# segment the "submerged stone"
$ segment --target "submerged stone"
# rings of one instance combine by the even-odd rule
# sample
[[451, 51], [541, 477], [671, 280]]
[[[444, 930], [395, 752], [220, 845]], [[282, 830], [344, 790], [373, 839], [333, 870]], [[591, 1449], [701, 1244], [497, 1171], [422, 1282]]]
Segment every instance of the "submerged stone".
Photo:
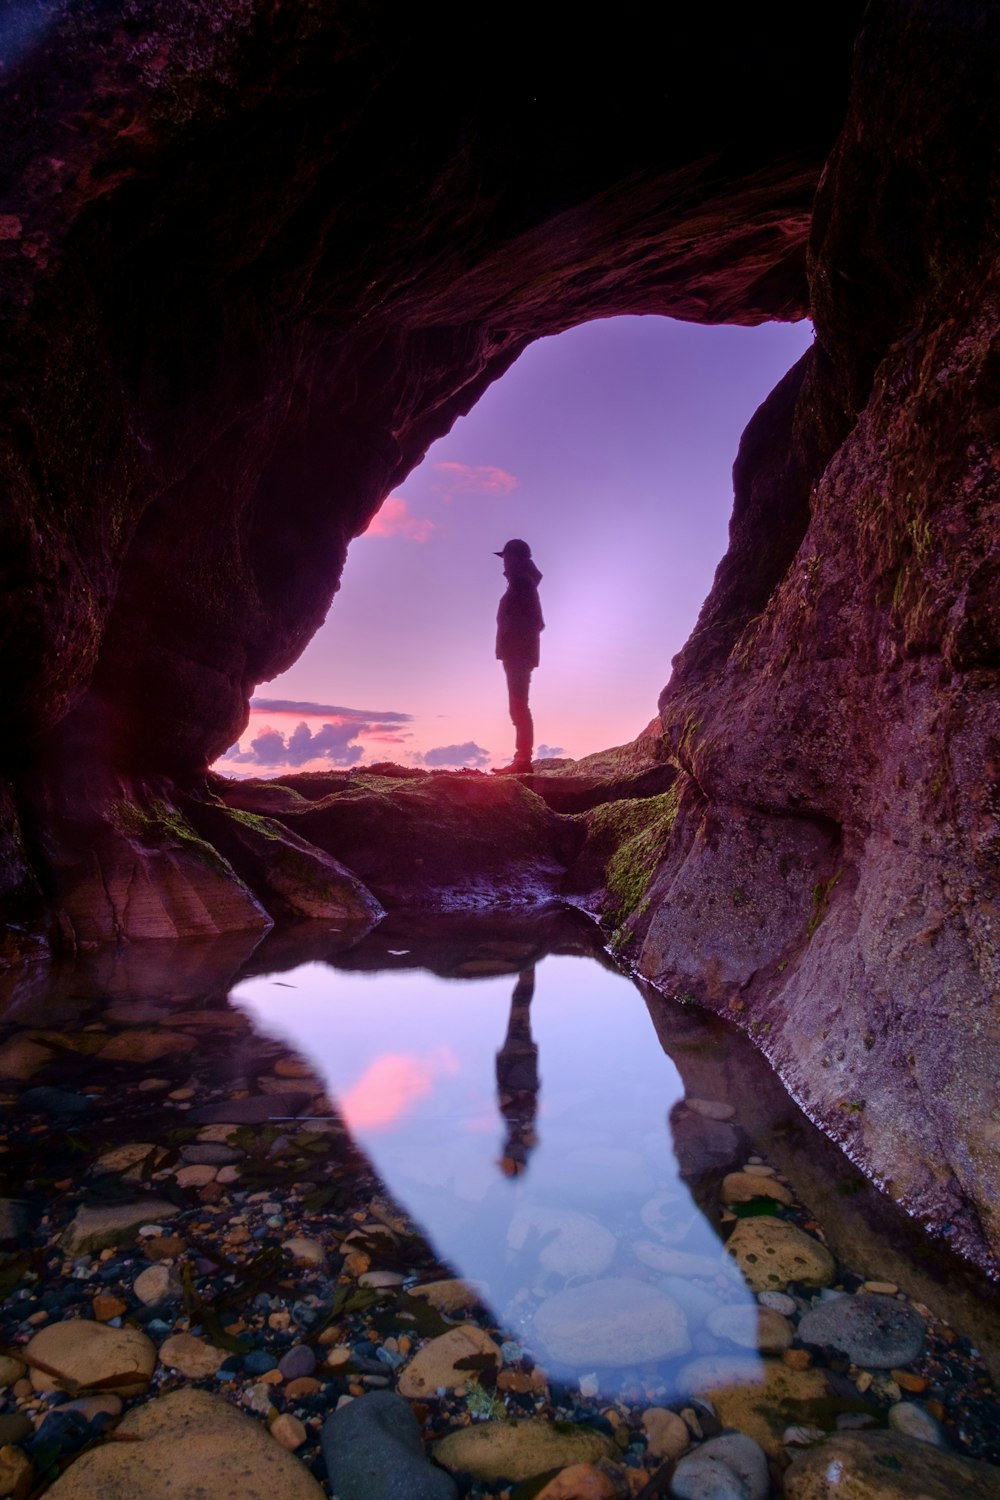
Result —
[[504, 1421], [491, 1421], [459, 1429], [435, 1444], [432, 1456], [446, 1468], [488, 1482], [502, 1478], [517, 1482], [549, 1470], [614, 1457], [618, 1451], [610, 1438], [592, 1429], [579, 1427], [569, 1430], [540, 1419], [515, 1419]]
[[538, 1339], [550, 1359], [572, 1366], [620, 1366], [658, 1360], [686, 1353], [690, 1347], [685, 1312], [672, 1298], [647, 1283], [621, 1278], [610, 1278], [576, 1285], [544, 1301], [535, 1313], [534, 1324]]
[[430, 1462], [424, 1451], [419, 1424], [408, 1403], [398, 1394], [388, 1391], [371, 1391], [330, 1414], [322, 1428], [322, 1444], [331, 1490], [341, 1500], [457, 1500], [458, 1490], [450, 1476]]
[[792, 1281], [819, 1287], [829, 1286], [834, 1280], [836, 1268], [832, 1255], [820, 1242], [789, 1222], [768, 1216], [761, 1218], [740, 1220], [726, 1244], [726, 1249], [735, 1260], [753, 1291], [782, 1290]]
[[1000, 1500], [1000, 1468], [935, 1449], [928, 1444], [890, 1431], [865, 1433], [841, 1433], [794, 1459], [783, 1480], [786, 1500], [864, 1500], [957, 1500]]
[[856, 1364], [873, 1368], [889, 1368], [908, 1365], [920, 1355], [924, 1345], [926, 1330], [924, 1320], [909, 1304], [886, 1295], [863, 1293], [856, 1296], [846, 1296], [822, 1303], [802, 1316], [798, 1329], [799, 1337], [804, 1344], [829, 1345], [847, 1354]]

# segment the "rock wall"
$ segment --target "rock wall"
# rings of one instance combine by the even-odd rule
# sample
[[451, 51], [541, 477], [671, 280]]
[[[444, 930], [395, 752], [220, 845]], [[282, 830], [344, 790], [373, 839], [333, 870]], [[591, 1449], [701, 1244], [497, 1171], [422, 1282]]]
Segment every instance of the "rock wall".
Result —
[[[997, 671], [1000, 664], [997, 227], [995, 72], [1000, 60], [998, 16], [977, 5], [873, 5], [860, 37], [849, 117], [818, 194], [810, 254], [817, 346], [756, 415], [741, 446], [730, 552], [660, 704], [670, 743], [688, 778], [671, 849], [651, 889], [651, 918], [638, 925], [640, 969], [663, 989], [689, 992], [747, 1024], [797, 1097], [893, 1195], [936, 1229], [985, 1261], [1000, 1245], [1000, 1129], [995, 1082], [1000, 1062], [1000, 706]], [[771, 541], [754, 591], [753, 538], [766, 529]]]

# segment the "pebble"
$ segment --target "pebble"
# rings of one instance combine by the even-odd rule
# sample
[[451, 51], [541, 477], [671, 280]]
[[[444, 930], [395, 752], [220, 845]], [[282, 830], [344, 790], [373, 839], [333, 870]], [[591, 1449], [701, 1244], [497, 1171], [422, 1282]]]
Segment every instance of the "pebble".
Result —
[[798, 1305], [795, 1298], [786, 1293], [770, 1290], [758, 1292], [757, 1298], [759, 1305], [770, 1309], [786, 1317], [794, 1317], [798, 1310]]
[[286, 1412], [279, 1415], [271, 1423], [269, 1429], [271, 1436], [285, 1449], [290, 1452], [294, 1452], [306, 1441], [307, 1431], [303, 1423], [292, 1414]]
[[765, 1500], [770, 1492], [770, 1480], [766, 1455], [759, 1445], [750, 1438], [737, 1433], [719, 1436], [706, 1442], [693, 1452], [680, 1459], [672, 1479], [670, 1493], [677, 1500]]
[[947, 1448], [948, 1444], [943, 1427], [925, 1407], [913, 1402], [898, 1402], [890, 1407], [888, 1414], [888, 1424], [890, 1428], [918, 1441], [940, 1448]]
[[0, 1391], [12, 1385], [23, 1376], [26, 1367], [20, 1359], [12, 1355], [0, 1354]]
[[836, 1348], [846, 1354], [856, 1364], [870, 1368], [883, 1369], [910, 1364], [918, 1358], [924, 1346], [926, 1329], [923, 1319], [906, 1303], [883, 1294], [860, 1294], [822, 1303], [802, 1316], [797, 1332], [802, 1343]]
[[432, 1307], [445, 1314], [451, 1314], [479, 1305], [489, 1290], [480, 1283], [473, 1283], [460, 1279], [450, 1278], [434, 1282], [418, 1284], [411, 1289], [411, 1295], [426, 1300]]
[[179, 1297], [182, 1291], [181, 1282], [176, 1270], [163, 1264], [153, 1264], [139, 1274], [133, 1284], [133, 1292], [145, 1306], [154, 1306], [170, 1297]]
[[278, 1368], [285, 1379], [292, 1380], [311, 1376], [316, 1367], [316, 1357], [312, 1350], [307, 1345], [299, 1344], [294, 1346], [283, 1355], [278, 1364]]
[[542, 1243], [536, 1259], [543, 1268], [566, 1278], [598, 1277], [610, 1266], [617, 1248], [617, 1241], [614, 1235], [590, 1215], [571, 1209], [533, 1205], [524, 1205], [515, 1211], [510, 1221], [506, 1240], [509, 1251], [519, 1252], [529, 1240]]
[[791, 1346], [793, 1338], [793, 1328], [786, 1318], [772, 1309], [755, 1305], [723, 1305], [714, 1309], [708, 1316], [707, 1326], [716, 1336], [747, 1349], [756, 1349], [765, 1354], [780, 1353]]
[[92, 1300], [92, 1309], [95, 1320], [102, 1323], [107, 1323], [122, 1316], [127, 1310], [128, 1304], [120, 1298], [109, 1294], [96, 1294]]
[[576, 1464], [564, 1469], [545, 1485], [537, 1494], [536, 1500], [615, 1500], [621, 1493], [621, 1484], [626, 1472], [604, 1460], [597, 1463]]
[[394, 1392], [372, 1391], [341, 1407], [326, 1419], [322, 1431], [322, 1444], [331, 1492], [343, 1500], [457, 1500], [458, 1491], [452, 1479], [429, 1462], [425, 1454], [418, 1421], [408, 1403]]
[[642, 1412], [642, 1426], [647, 1438], [647, 1452], [661, 1463], [668, 1459], [676, 1459], [690, 1447], [690, 1436], [688, 1428], [682, 1418], [672, 1411], [663, 1408], [653, 1407]]
[[296, 1236], [284, 1241], [281, 1247], [287, 1251], [295, 1265], [307, 1268], [322, 1268], [326, 1262], [326, 1253], [322, 1245], [316, 1240], [306, 1237]]
[[174, 1175], [177, 1183], [181, 1188], [194, 1187], [202, 1187], [214, 1182], [218, 1171], [217, 1167], [205, 1164], [187, 1165], [176, 1169]]
[[178, 1206], [165, 1200], [150, 1197], [132, 1202], [79, 1208], [61, 1240], [62, 1247], [68, 1255], [75, 1256], [119, 1245], [130, 1238], [144, 1225], [154, 1220], [168, 1220], [181, 1212]]
[[498, 1369], [501, 1363], [500, 1347], [476, 1324], [463, 1324], [433, 1339], [420, 1350], [402, 1372], [398, 1382], [399, 1393], [404, 1397], [415, 1398], [432, 1394], [440, 1388], [451, 1390], [467, 1385], [470, 1379], [469, 1369], [456, 1369], [456, 1362], [477, 1355], [487, 1355], [494, 1358]]
[[710, 1099], [694, 1097], [687, 1097], [683, 1102], [687, 1108], [704, 1117], [712, 1120], [723, 1121], [732, 1119], [736, 1112], [735, 1107], [725, 1102]]
[[161, 1364], [193, 1379], [205, 1378], [214, 1375], [227, 1357], [225, 1352], [208, 1343], [204, 1339], [188, 1333], [179, 1333], [168, 1337], [160, 1347], [159, 1358]]
[[720, 1191], [722, 1201], [728, 1204], [749, 1202], [756, 1198], [768, 1198], [786, 1205], [792, 1204], [794, 1200], [791, 1192], [773, 1177], [744, 1172], [729, 1173], [724, 1179]]
[[534, 1314], [534, 1327], [541, 1345], [553, 1360], [570, 1365], [620, 1366], [665, 1359], [686, 1353], [691, 1348], [685, 1314], [676, 1301], [647, 1283], [623, 1278], [609, 1278], [573, 1286], [542, 1302]]
[[[78, 1394], [97, 1384], [124, 1396], [136, 1395], [144, 1391], [150, 1380], [156, 1363], [156, 1347], [142, 1332], [132, 1328], [111, 1328], [105, 1324], [83, 1319], [72, 1319], [49, 1324], [34, 1335], [25, 1348], [24, 1357], [29, 1367], [31, 1383], [35, 1391], [46, 1392], [68, 1387]], [[50, 1375], [34, 1364], [36, 1360], [56, 1373]]]

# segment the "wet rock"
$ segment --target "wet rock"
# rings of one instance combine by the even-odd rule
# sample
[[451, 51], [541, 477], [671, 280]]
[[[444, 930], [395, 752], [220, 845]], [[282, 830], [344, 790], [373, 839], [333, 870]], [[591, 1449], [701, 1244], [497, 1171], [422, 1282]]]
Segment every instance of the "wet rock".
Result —
[[197, 1041], [184, 1033], [156, 1028], [133, 1028], [120, 1033], [105, 1044], [96, 1055], [100, 1060], [140, 1064], [146, 1064], [165, 1057], [183, 1055], [196, 1049]]
[[141, 1226], [175, 1217], [181, 1211], [176, 1205], [166, 1200], [150, 1197], [130, 1203], [102, 1205], [98, 1207], [83, 1207], [79, 1209], [62, 1237], [61, 1245], [68, 1255], [80, 1255], [115, 1246], [132, 1237]]
[[641, 1263], [669, 1275], [712, 1279], [729, 1268], [726, 1258], [721, 1254], [716, 1258], [698, 1253], [676, 1249], [654, 1241], [637, 1241], [633, 1247], [633, 1252]]
[[494, 1360], [498, 1370], [501, 1364], [501, 1357], [498, 1345], [482, 1330], [473, 1324], [463, 1324], [432, 1340], [420, 1350], [400, 1375], [398, 1389], [401, 1395], [410, 1398], [425, 1396], [442, 1387], [451, 1390], [467, 1385], [473, 1373], [467, 1368], [457, 1370], [455, 1362], [484, 1355]]
[[671, 1483], [670, 1494], [677, 1500], [764, 1500], [770, 1491], [770, 1481], [766, 1455], [757, 1443], [742, 1434], [725, 1434], [708, 1441], [679, 1461]]
[[731, 1124], [682, 1109], [671, 1110], [669, 1122], [682, 1178], [696, 1179], [719, 1170], [729, 1168], [737, 1162], [741, 1154], [739, 1131]]
[[622, 1493], [623, 1471], [606, 1460], [602, 1460], [595, 1464], [576, 1464], [564, 1469], [538, 1492], [535, 1500], [614, 1500]]
[[155, 1306], [168, 1298], [181, 1296], [182, 1289], [179, 1274], [172, 1268], [162, 1264], [154, 1264], [143, 1271], [137, 1276], [133, 1284], [133, 1292], [145, 1306]]
[[211, 1124], [217, 1123], [233, 1125], [266, 1123], [280, 1116], [295, 1116], [309, 1104], [311, 1096], [307, 1093], [290, 1091], [282, 1094], [259, 1095], [225, 1101], [221, 1103], [201, 1106], [191, 1111], [190, 1117], [194, 1123]]
[[140, 1394], [149, 1383], [156, 1363], [156, 1348], [142, 1332], [128, 1327], [113, 1329], [104, 1324], [73, 1318], [46, 1326], [33, 1336], [24, 1351], [33, 1389], [42, 1392], [64, 1389], [77, 1393], [98, 1386], [124, 1396]]
[[777, 1312], [786, 1317], [794, 1317], [798, 1309], [798, 1305], [794, 1297], [782, 1292], [766, 1290], [758, 1293], [757, 1298], [759, 1305]]
[[502, 1478], [519, 1481], [547, 1471], [616, 1456], [618, 1451], [609, 1436], [589, 1428], [561, 1429], [544, 1420], [516, 1419], [512, 1421], [491, 1421], [459, 1429], [434, 1445], [433, 1457], [446, 1468], [487, 1482]]
[[215, 1374], [227, 1357], [226, 1353], [197, 1336], [185, 1332], [168, 1337], [160, 1347], [159, 1360], [162, 1365], [193, 1379], [204, 1378]]
[[486, 1289], [482, 1284], [469, 1282], [454, 1277], [439, 1281], [421, 1284], [411, 1288], [411, 1295], [422, 1298], [439, 1311], [445, 1314], [449, 1314], [480, 1305]]
[[419, 1424], [407, 1402], [391, 1391], [371, 1391], [337, 1410], [325, 1422], [322, 1431], [322, 1446], [332, 1492], [342, 1500], [456, 1500], [458, 1492], [451, 1478], [429, 1461], [424, 1452]]
[[96, 1173], [118, 1173], [131, 1180], [135, 1180], [140, 1176], [143, 1169], [156, 1170], [167, 1154], [165, 1149], [150, 1142], [133, 1142], [116, 1147], [101, 1154], [94, 1162], [92, 1170]]
[[927, 1444], [894, 1432], [840, 1433], [814, 1449], [795, 1458], [784, 1476], [784, 1494], [787, 1500], [865, 1500], [954, 1500], [957, 1495], [966, 1500], [1000, 1500], [1000, 1468], [940, 1451]]
[[617, 1247], [617, 1240], [603, 1225], [589, 1215], [574, 1210], [552, 1207], [525, 1205], [515, 1211], [508, 1228], [507, 1243], [509, 1249], [520, 1252], [529, 1241], [541, 1241], [541, 1246], [537, 1258], [542, 1267], [565, 1277], [595, 1277], [601, 1275], [611, 1263]]
[[661, 1462], [667, 1459], [676, 1459], [690, 1447], [690, 1435], [684, 1420], [675, 1413], [666, 1409], [654, 1407], [642, 1412], [642, 1426], [647, 1438], [647, 1451], [651, 1457]]
[[755, 1349], [764, 1354], [779, 1353], [792, 1345], [793, 1329], [786, 1318], [769, 1308], [750, 1305], [726, 1305], [715, 1308], [708, 1316], [707, 1325], [716, 1336], [747, 1349]]
[[793, 1196], [787, 1188], [771, 1176], [742, 1171], [727, 1174], [723, 1181], [720, 1191], [721, 1200], [727, 1204], [749, 1202], [755, 1198], [769, 1198], [777, 1202], [788, 1205], [794, 1202]]
[[245, 1158], [244, 1152], [223, 1142], [205, 1142], [192, 1143], [181, 1148], [181, 1156], [184, 1162], [194, 1165], [205, 1165], [221, 1167], [237, 1163]]
[[770, 1216], [740, 1220], [724, 1247], [736, 1262], [753, 1291], [782, 1290], [792, 1281], [819, 1287], [831, 1285], [836, 1273], [833, 1257], [820, 1242], [791, 1223]]
[[312, 1350], [307, 1345], [299, 1344], [294, 1346], [278, 1361], [278, 1367], [283, 1377], [290, 1381], [311, 1376], [316, 1367], [316, 1358]]
[[544, 1301], [535, 1313], [534, 1326], [539, 1341], [552, 1360], [574, 1366], [621, 1366], [685, 1354], [690, 1347], [685, 1313], [673, 1299], [645, 1282], [611, 1278], [574, 1286]]
[[22, 1361], [14, 1356], [0, 1353], [0, 1391], [13, 1384], [23, 1376], [26, 1367]]
[[878, 1294], [858, 1294], [824, 1302], [803, 1315], [798, 1328], [800, 1340], [805, 1344], [830, 1346], [845, 1353], [857, 1364], [871, 1368], [885, 1369], [907, 1365], [919, 1357], [924, 1345], [926, 1328], [924, 1321], [911, 1306], [892, 1297]]
[[279, 1415], [270, 1425], [269, 1431], [272, 1438], [279, 1443], [281, 1447], [290, 1452], [296, 1451], [306, 1440], [308, 1435], [307, 1430], [303, 1423], [292, 1414], [287, 1412]]
[[282, 1248], [287, 1251], [295, 1265], [305, 1268], [322, 1268], [326, 1263], [326, 1253], [322, 1244], [316, 1240], [306, 1237], [296, 1236], [282, 1242]]
[[30, 1460], [21, 1450], [9, 1445], [5, 1445], [0, 1448], [0, 1494], [7, 1500], [26, 1500], [34, 1486], [34, 1471]]
[[174, 1174], [177, 1185], [183, 1188], [202, 1187], [214, 1182], [218, 1171], [216, 1167], [202, 1164], [184, 1166], [177, 1169]]
[[220, 1397], [195, 1389], [184, 1389], [149, 1402], [128, 1413], [117, 1429], [118, 1435], [142, 1440], [118, 1442], [90, 1449], [47, 1491], [53, 1500], [129, 1500], [140, 1494], [144, 1500], [177, 1500], [178, 1496], [208, 1495], [218, 1500], [324, 1500], [323, 1490], [301, 1462], [274, 1442], [262, 1425], [239, 1412]]
[[52, 1049], [23, 1036], [15, 1035], [7, 1040], [0, 1048], [0, 1078], [16, 1081], [26, 1081], [42, 1068], [54, 1055]]
[[677, 1381], [680, 1392], [709, 1401], [720, 1423], [753, 1438], [768, 1454], [777, 1455], [781, 1450], [784, 1429], [791, 1423], [807, 1421], [811, 1408], [808, 1404], [827, 1395], [826, 1381], [822, 1373], [812, 1368], [802, 1371], [792, 1370], [778, 1360], [716, 1355], [703, 1357], [685, 1364], [678, 1373]]
[[938, 1448], [948, 1448], [948, 1443], [943, 1426], [926, 1407], [913, 1402], [899, 1402], [890, 1407], [888, 1414], [889, 1427], [917, 1441], [930, 1444]]

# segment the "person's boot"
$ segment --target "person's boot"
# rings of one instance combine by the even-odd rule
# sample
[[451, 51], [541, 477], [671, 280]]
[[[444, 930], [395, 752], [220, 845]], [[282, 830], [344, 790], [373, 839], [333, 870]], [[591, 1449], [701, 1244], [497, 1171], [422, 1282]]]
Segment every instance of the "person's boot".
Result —
[[492, 769], [492, 774], [501, 775], [517, 775], [531, 773], [532, 763], [530, 758], [515, 756], [514, 762], [505, 767]]

